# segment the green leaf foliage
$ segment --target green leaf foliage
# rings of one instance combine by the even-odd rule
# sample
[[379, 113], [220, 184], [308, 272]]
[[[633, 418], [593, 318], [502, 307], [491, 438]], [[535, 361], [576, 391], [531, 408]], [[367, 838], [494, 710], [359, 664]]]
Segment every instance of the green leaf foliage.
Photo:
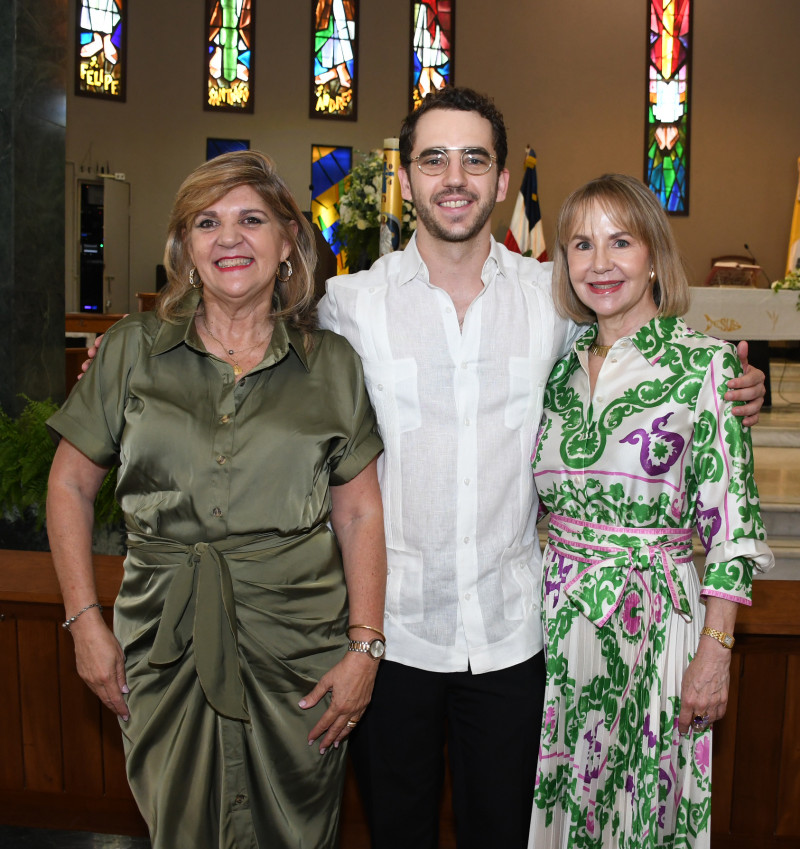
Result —
[[[55, 451], [55, 444], [46, 426], [46, 420], [56, 412], [58, 405], [51, 400], [36, 401], [22, 395], [27, 404], [16, 420], [0, 409], [0, 513], [13, 516], [35, 515], [35, 528], [40, 530], [45, 522], [45, 508], [49, 473]], [[122, 513], [114, 496], [116, 484], [116, 468], [110, 470], [102, 485], [95, 502], [95, 521], [97, 525], [118, 524], [122, 521]]]

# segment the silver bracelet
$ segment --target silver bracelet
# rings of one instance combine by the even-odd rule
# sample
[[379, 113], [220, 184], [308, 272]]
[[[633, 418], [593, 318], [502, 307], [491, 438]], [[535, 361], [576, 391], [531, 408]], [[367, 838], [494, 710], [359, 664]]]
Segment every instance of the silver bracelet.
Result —
[[84, 613], [90, 609], [96, 607], [99, 609], [102, 614], [103, 608], [99, 602], [94, 602], [83, 608], [74, 615], [61, 624], [63, 628], [69, 631], [71, 630], [71, 625]]

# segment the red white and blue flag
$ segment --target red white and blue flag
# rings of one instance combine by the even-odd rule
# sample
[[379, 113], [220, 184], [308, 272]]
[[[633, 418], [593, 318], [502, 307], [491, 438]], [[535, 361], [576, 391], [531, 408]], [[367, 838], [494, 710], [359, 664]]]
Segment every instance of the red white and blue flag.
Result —
[[538, 194], [535, 152], [529, 147], [526, 152], [525, 170], [520, 191], [518, 196], [504, 244], [509, 250], [534, 257], [540, 261], [547, 261], [547, 254], [541, 218]]

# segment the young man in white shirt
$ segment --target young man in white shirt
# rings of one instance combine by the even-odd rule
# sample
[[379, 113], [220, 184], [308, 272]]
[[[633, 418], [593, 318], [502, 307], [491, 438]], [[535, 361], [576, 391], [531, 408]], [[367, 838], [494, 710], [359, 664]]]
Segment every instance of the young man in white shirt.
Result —
[[[436, 849], [446, 740], [459, 849], [527, 847], [542, 712], [544, 665], [539, 605], [540, 553], [535, 524], [538, 502], [529, 463], [541, 412], [543, 390], [553, 364], [566, 353], [581, 329], [556, 315], [550, 295], [550, 267], [506, 250], [492, 239], [490, 215], [496, 202], [505, 199], [508, 186], [506, 134], [502, 116], [489, 99], [467, 89], [448, 89], [432, 95], [404, 121], [400, 143], [402, 196], [415, 202], [418, 218], [417, 234], [406, 249], [382, 258], [369, 271], [331, 279], [320, 307], [321, 325], [344, 335], [359, 353], [385, 445], [379, 467], [388, 551], [388, 576], [385, 624], [387, 652], [377, 678], [373, 699], [350, 742], [375, 849]], [[761, 397], [757, 372], [740, 384], [756, 386], [741, 397]]]

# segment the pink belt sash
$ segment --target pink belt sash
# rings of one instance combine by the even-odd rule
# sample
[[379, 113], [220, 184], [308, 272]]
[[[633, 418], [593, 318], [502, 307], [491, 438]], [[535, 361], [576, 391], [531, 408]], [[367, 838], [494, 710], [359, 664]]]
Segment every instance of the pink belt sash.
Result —
[[599, 628], [611, 618], [619, 606], [633, 570], [654, 571], [662, 586], [663, 594], [670, 597], [676, 612], [687, 621], [692, 621], [691, 607], [679, 572], [679, 566], [693, 565], [691, 529], [659, 528], [637, 528], [599, 524], [553, 514], [550, 519], [547, 542], [550, 548], [574, 561], [586, 563], [585, 567], [565, 585], [564, 591], [574, 605]]

